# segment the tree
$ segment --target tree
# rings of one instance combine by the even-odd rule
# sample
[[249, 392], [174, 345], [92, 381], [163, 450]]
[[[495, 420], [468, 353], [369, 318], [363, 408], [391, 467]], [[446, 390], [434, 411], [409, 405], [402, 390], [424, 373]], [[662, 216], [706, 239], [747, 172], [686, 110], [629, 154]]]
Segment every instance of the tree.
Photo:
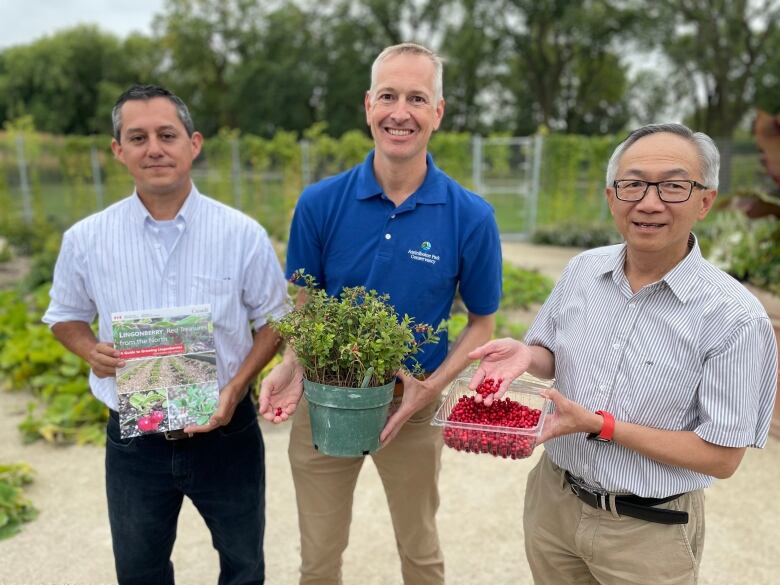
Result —
[[[10, 48], [3, 52], [0, 70], [0, 86], [3, 90], [1, 118], [13, 119], [25, 114], [32, 115], [37, 129], [48, 132], [64, 134], [87, 134], [106, 131], [111, 126], [108, 112], [118, 92], [139, 76], [130, 55], [125, 49], [126, 45], [110, 34], [102, 32], [95, 26], [76, 26], [26, 45]], [[151, 45], [147, 44], [144, 50], [151, 51]]]
[[771, 113], [780, 114], [780, 29], [775, 29], [771, 36], [767, 38], [764, 52], [766, 59], [757, 68], [755, 77], [756, 83], [756, 89], [755, 104], [766, 111]]
[[261, 41], [260, 26], [264, 14], [260, 4], [252, 0], [168, 0], [162, 15], [158, 16], [153, 26], [166, 53], [167, 64], [166, 79], [172, 90], [188, 103], [199, 128], [207, 135], [215, 134], [220, 127], [237, 127], [237, 112], [230, 107], [229, 99], [231, 76], [237, 63], [247, 62]]
[[592, 133], [615, 132], [627, 122], [626, 89], [626, 68], [611, 47], [617, 37], [627, 30], [634, 18], [634, 13], [620, 8], [617, 3], [606, 0], [586, 0], [581, 3], [559, 0], [540, 2], [533, 0], [505, 0], [504, 9], [499, 11], [503, 16], [504, 32], [513, 56], [508, 59], [510, 89], [517, 97], [517, 113], [522, 116], [517, 125], [524, 126], [527, 113], [522, 110], [530, 95], [533, 101], [533, 117], [537, 124], [543, 124], [551, 129], [569, 132]]
[[631, 118], [636, 123], [640, 125], [665, 122], [665, 116], [670, 104], [671, 98], [668, 86], [668, 76], [650, 69], [643, 69], [636, 73], [631, 82], [629, 90], [629, 98]]
[[444, 119], [444, 129], [484, 133], [499, 111], [489, 105], [494, 102], [501, 89], [497, 86], [497, 77], [502, 55], [501, 32], [495, 25], [494, 7], [478, 0], [461, 0], [450, 8], [458, 8], [462, 16], [446, 26], [440, 51], [446, 62], [444, 74], [445, 95], [447, 99], [447, 114]]
[[693, 104], [692, 125], [714, 137], [730, 138], [748, 110], [753, 106], [757, 93], [757, 72], [762, 70], [771, 58], [769, 45], [778, 29], [780, 18], [780, 0], [663, 0], [656, 3], [650, 3], [648, 9], [650, 17], [654, 19], [653, 36], [673, 65], [675, 72], [668, 85], [680, 99], [689, 99]]
[[232, 120], [242, 131], [271, 136], [278, 130], [283, 129], [301, 132], [312, 125], [316, 119], [313, 97], [321, 76], [314, 64], [317, 53], [317, 42], [312, 33], [309, 16], [293, 4], [288, 4], [264, 16], [258, 28], [259, 40], [247, 53], [243, 60], [235, 64], [233, 73], [230, 77], [228, 105], [232, 114]]

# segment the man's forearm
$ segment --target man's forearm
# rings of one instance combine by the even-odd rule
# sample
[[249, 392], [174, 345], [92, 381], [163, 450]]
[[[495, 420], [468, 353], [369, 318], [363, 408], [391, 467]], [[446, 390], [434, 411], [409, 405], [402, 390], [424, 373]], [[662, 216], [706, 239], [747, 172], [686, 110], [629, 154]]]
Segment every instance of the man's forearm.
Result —
[[674, 431], [659, 429], [618, 421], [615, 427], [613, 438], [615, 442], [661, 463], [678, 466], [721, 479], [729, 478], [740, 464], [746, 449], [742, 447], [738, 448], [726, 447], [707, 442], [691, 431]]
[[91, 353], [98, 341], [89, 324], [82, 321], [68, 321], [54, 324], [51, 329], [54, 335], [61, 344], [73, 353], [88, 362]]
[[467, 354], [477, 347], [489, 341], [493, 333], [495, 325], [495, 315], [475, 315], [470, 313], [468, 323], [455, 342], [443, 363], [438, 367], [428, 380], [431, 386], [441, 391], [459, 374], [466, 368], [471, 361]]
[[246, 388], [256, 378], [260, 371], [264, 368], [277, 352], [281, 341], [281, 337], [271, 326], [266, 324], [254, 333], [252, 348], [247, 356], [240, 366], [238, 371], [231, 381], [231, 384], [240, 389]]
[[537, 345], [526, 345], [530, 354], [530, 364], [527, 371], [534, 376], [541, 378], [552, 379], [555, 374], [555, 357], [553, 353], [545, 347]]

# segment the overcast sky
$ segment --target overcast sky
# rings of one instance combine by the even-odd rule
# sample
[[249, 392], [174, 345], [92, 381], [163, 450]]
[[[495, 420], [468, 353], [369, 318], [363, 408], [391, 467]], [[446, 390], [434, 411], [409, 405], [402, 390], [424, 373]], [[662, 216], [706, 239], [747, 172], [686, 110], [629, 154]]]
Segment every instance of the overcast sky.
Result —
[[84, 23], [96, 24], [102, 29], [122, 37], [134, 31], [150, 34], [152, 17], [161, 12], [164, 0], [0, 0], [0, 22], [2, 26], [0, 37], [0, 49], [14, 45], [25, 44], [65, 28]]

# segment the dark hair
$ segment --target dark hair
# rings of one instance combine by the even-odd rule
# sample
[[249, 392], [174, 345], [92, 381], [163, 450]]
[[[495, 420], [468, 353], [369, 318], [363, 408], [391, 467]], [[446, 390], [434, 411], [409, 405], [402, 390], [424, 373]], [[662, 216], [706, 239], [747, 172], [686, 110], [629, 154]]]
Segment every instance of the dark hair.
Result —
[[194, 132], [194, 125], [189, 111], [185, 103], [177, 96], [170, 91], [160, 86], [152, 85], [133, 85], [123, 92], [117, 100], [112, 110], [113, 137], [120, 142], [121, 124], [122, 126], [121, 109], [123, 104], [128, 101], [135, 100], [149, 100], [154, 98], [161, 97], [168, 99], [176, 108], [178, 117], [184, 126], [189, 136], [192, 136]]

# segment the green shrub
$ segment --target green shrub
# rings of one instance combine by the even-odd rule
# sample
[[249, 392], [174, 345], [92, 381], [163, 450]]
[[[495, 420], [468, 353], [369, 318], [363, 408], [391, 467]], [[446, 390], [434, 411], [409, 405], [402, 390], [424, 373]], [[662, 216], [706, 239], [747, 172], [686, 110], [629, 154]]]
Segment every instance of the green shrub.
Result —
[[772, 215], [758, 219], [750, 219], [740, 212], [734, 211], [719, 212], [700, 234], [701, 246], [710, 261], [739, 280], [747, 282], [780, 296], [780, 220]]
[[0, 379], [5, 390], [29, 390], [35, 398], [28, 407], [28, 415], [19, 427], [27, 441], [43, 438], [51, 442], [102, 443], [104, 434], [103, 430], [107, 415], [107, 408], [91, 395], [87, 379], [89, 368], [85, 362], [64, 348], [55, 338], [47, 326], [40, 322], [40, 315], [47, 302], [50, 283], [46, 283], [31, 294], [24, 295], [19, 291], [3, 291], [0, 295], [0, 353]]
[[520, 322], [511, 320], [511, 316], [506, 313], [499, 312], [496, 316], [496, 322], [495, 337], [497, 338], [510, 337], [521, 341], [530, 326], [530, 323]]
[[536, 244], [584, 248], [593, 248], [613, 244], [620, 243], [623, 239], [611, 223], [592, 223], [586, 224], [574, 222], [568, 222], [539, 228], [532, 234], [531, 241]]
[[19, 532], [23, 523], [31, 521], [37, 516], [38, 512], [24, 495], [22, 487], [32, 482], [34, 472], [27, 464], [21, 463], [6, 464], [0, 462], [0, 540], [10, 537]]
[[544, 302], [551, 292], [554, 285], [554, 281], [538, 272], [517, 267], [504, 261], [503, 268], [503, 296], [501, 304], [501, 309], [526, 309], [535, 304]]
[[468, 324], [468, 317], [466, 313], [461, 312], [457, 312], [452, 314], [446, 325], [448, 333], [448, 339], [450, 344], [454, 343]]
[[[515, 321], [514, 313], [518, 310], [528, 310], [534, 305], [542, 304], [549, 295], [554, 285], [553, 280], [536, 271], [520, 268], [505, 262], [503, 266], [503, 295], [500, 308], [496, 315], [496, 324], [494, 337], [512, 337], [516, 339], [522, 339], [530, 323]], [[454, 312], [447, 323], [447, 327], [450, 343], [454, 342], [469, 322], [467, 315], [462, 309]], [[455, 302], [456, 307], [461, 303]]]
[[20, 221], [6, 218], [0, 222], [0, 235], [4, 237], [19, 254], [27, 256], [42, 252], [46, 249], [48, 239], [54, 234], [57, 238], [64, 230], [65, 226], [60, 223], [44, 219], [37, 218], [30, 224]]
[[389, 383], [407, 360], [415, 361], [414, 357], [424, 343], [438, 343], [438, 330], [424, 323], [416, 323], [406, 314], [400, 319], [390, 302], [389, 295], [360, 287], [345, 287], [338, 297], [329, 296], [325, 290], [317, 287], [313, 277], [300, 270], [293, 276], [293, 281], [304, 280], [307, 300], [279, 320], [270, 320], [272, 326], [295, 352], [308, 381], [351, 388], [380, 386]]

